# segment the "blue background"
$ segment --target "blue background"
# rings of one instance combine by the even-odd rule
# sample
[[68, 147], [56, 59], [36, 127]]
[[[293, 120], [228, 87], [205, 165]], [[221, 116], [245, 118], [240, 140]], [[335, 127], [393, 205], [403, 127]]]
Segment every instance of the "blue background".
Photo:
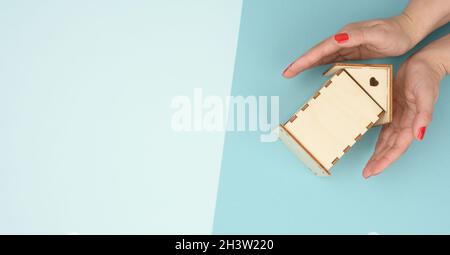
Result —
[[[447, 77], [442, 83], [440, 99], [436, 106], [434, 119], [423, 142], [413, 144], [406, 154], [381, 175], [365, 181], [361, 175], [362, 169], [371, 154], [380, 128], [371, 129], [333, 169], [333, 178], [316, 178], [280, 143], [260, 143], [258, 132], [231, 132], [226, 134], [214, 225], [214, 234], [233, 233], [281, 234], [296, 233], [338, 233], [361, 234], [376, 232], [384, 234], [401, 233], [450, 233], [450, 199], [449, 142], [448, 127], [450, 123], [450, 81]], [[231, 95], [280, 95], [280, 121], [285, 121], [326, 79], [320, 75], [326, 67], [318, 67], [290, 80], [282, 79], [281, 73], [285, 66], [316, 43], [333, 34], [341, 27], [350, 22], [387, 17], [399, 14], [406, 7], [407, 1], [359, 1], [355, 0], [337, 1], [264, 1], [251, 0], [244, 1], [232, 91]], [[396, 71], [407, 56], [367, 61], [371, 63], [393, 63]], [[414, 50], [435, 39], [450, 32], [450, 26], [446, 25], [417, 46]]]

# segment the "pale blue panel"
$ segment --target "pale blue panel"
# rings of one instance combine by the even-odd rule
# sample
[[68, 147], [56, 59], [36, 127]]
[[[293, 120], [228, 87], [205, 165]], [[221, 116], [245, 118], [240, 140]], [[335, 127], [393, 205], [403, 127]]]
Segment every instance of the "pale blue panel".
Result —
[[211, 233], [224, 133], [176, 133], [171, 130], [171, 101], [176, 94], [192, 97], [194, 87], [203, 87], [206, 93], [226, 96], [230, 90], [241, 10], [241, 0], [223, 1], [196, 0], [148, 1], [126, 1], [86, 0], [78, 1], [0, 1], [0, 233], [106, 233], [136, 234], [141, 233]]
[[[450, 81], [447, 77], [442, 83], [440, 100], [436, 106], [435, 117], [423, 142], [414, 144], [404, 156], [384, 173], [367, 181], [362, 178], [361, 172], [374, 147], [379, 128], [374, 128], [345, 155], [333, 169], [334, 176], [330, 178], [318, 178], [311, 174], [281, 143], [260, 143], [258, 132], [227, 133], [215, 219], [215, 233], [343, 233], [364, 234], [378, 232], [383, 234], [400, 233], [450, 233], [450, 156], [448, 128], [450, 124]], [[282, 1], [268, 1], [250, 0], [244, 2], [232, 95], [279, 95], [281, 121], [286, 121], [296, 110], [327, 79], [320, 76], [326, 67], [319, 67], [306, 72], [292, 80], [283, 79], [280, 74], [290, 62], [322, 39], [333, 34], [346, 23], [382, 17], [387, 17], [400, 13], [407, 2], [383, 0], [307, 1], [288, 0]], [[406, 57], [367, 61], [371, 63], [392, 63], [397, 67]], [[450, 32], [448, 24], [425, 41], [428, 42]]]

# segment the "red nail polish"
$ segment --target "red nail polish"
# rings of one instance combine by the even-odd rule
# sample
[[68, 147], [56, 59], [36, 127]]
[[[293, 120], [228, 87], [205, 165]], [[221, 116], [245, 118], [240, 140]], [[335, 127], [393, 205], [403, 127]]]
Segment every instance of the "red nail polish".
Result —
[[417, 136], [419, 140], [423, 140], [426, 130], [426, 127], [421, 127], [419, 130], [418, 136]]
[[339, 33], [335, 35], [334, 38], [338, 43], [342, 43], [348, 40], [349, 39], [349, 35], [346, 33]]
[[287, 68], [283, 71], [283, 75], [287, 74], [286, 73], [290, 68], [293, 64], [292, 62], [288, 67], [285, 67]]

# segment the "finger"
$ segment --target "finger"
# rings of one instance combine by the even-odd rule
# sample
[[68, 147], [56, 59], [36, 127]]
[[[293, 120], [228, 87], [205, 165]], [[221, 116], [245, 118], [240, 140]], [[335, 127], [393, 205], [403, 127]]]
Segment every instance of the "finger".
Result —
[[[296, 76], [299, 73], [314, 66], [327, 56], [335, 54], [341, 49], [355, 47], [364, 44], [373, 44], [380, 43], [379, 35], [380, 31], [377, 25], [369, 27], [364, 27], [349, 28], [336, 34], [333, 36], [326, 39], [311, 49], [288, 66], [283, 72], [283, 76], [287, 78], [291, 78]], [[356, 58], [357, 54], [350, 54]]]
[[380, 132], [378, 140], [376, 145], [374, 154], [376, 154], [380, 152], [387, 143], [387, 142], [389, 139], [389, 138], [393, 133], [394, 128], [390, 124], [386, 124], [388, 125], [383, 126], [381, 131]]
[[404, 154], [411, 144], [413, 139], [410, 135], [410, 131], [405, 130], [399, 133], [393, 145], [385, 151], [381, 157], [377, 160], [372, 163], [370, 175], [368, 177], [380, 174], [383, 171], [403, 154]]
[[334, 39], [333, 37], [330, 37], [315, 46], [303, 55], [293, 62], [284, 70], [283, 75], [284, 77], [289, 78], [295, 77], [299, 73], [307, 69], [311, 68], [314, 64], [318, 62], [323, 58], [336, 53], [340, 48], [340, 47]]
[[372, 162], [379, 159], [385, 150], [392, 146], [394, 140], [393, 138], [395, 134], [395, 130], [397, 126], [399, 121], [401, 121], [404, 111], [403, 107], [398, 103], [394, 109], [394, 119], [392, 123], [383, 126], [376, 144], [374, 152], [370, 159], [368, 161], [363, 171], [363, 175], [366, 179], [370, 175], [371, 171]]
[[[392, 123], [385, 127], [383, 134], [379, 134], [384, 143], [377, 145], [376, 150], [370, 161], [369, 161], [364, 169], [363, 175], [366, 179], [376, 172], [377, 162], [381, 159], [385, 158], [387, 153], [400, 144], [399, 141], [409, 141], [410, 144], [413, 139], [412, 129], [411, 127], [413, 120], [414, 113], [410, 110], [407, 110], [402, 107], [401, 104], [397, 104], [394, 110], [394, 119]], [[404, 123], [411, 123], [409, 125]], [[400, 127], [404, 125], [404, 127]]]
[[343, 61], [345, 60], [344, 57], [339, 54], [339, 52], [337, 52], [330, 55], [324, 57], [309, 67], [312, 68], [316, 66], [324, 65], [329, 63]]
[[380, 154], [385, 148], [389, 146], [389, 143], [388, 145], [389, 138], [392, 134], [393, 133], [393, 129], [388, 126], [384, 126], [379, 135], [379, 136], [374, 152], [368, 161], [365, 168], [363, 172], [366, 172], [367, 165], [372, 161], [376, 159], [377, 159]]
[[363, 177], [367, 179], [369, 177], [370, 177], [373, 171], [374, 163], [375, 162], [382, 157], [385, 153], [392, 145], [393, 141], [392, 136], [393, 138], [394, 134], [393, 128], [387, 128], [389, 129], [384, 129], [380, 135], [377, 143], [376, 148], [373, 154], [367, 163], [363, 170]]
[[420, 95], [415, 95], [416, 107], [416, 114], [414, 118], [413, 125], [414, 138], [420, 141], [424, 138], [426, 130], [432, 120], [432, 115], [434, 110], [434, 106], [436, 97], [433, 92], [431, 88], [438, 87], [436, 86], [423, 86], [423, 89], [417, 89]]
[[[391, 149], [395, 142], [397, 134], [394, 132], [386, 141], [382, 147], [380, 148], [379, 149], [377, 153], [373, 155], [371, 162], [373, 162], [377, 161], [383, 157], [384, 157], [385, 153]], [[368, 164], [368, 168], [369, 176], [373, 171], [373, 164]]]
[[338, 62], [349, 60], [353, 60], [360, 59], [360, 54], [358, 49], [356, 48], [345, 48], [337, 51], [337, 52], [330, 55], [324, 57], [310, 67], [311, 68], [317, 66]]

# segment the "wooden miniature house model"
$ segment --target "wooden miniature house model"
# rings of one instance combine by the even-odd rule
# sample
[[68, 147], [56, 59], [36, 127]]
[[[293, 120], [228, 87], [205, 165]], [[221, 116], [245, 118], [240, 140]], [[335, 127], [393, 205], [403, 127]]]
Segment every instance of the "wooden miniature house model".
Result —
[[332, 66], [323, 74], [331, 77], [287, 122], [279, 126], [279, 137], [290, 150], [315, 174], [321, 176], [331, 176], [330, 169], [362, 136], [369, 129], [375, 125], [380, 125], [391, 122], [392, 118], [392, 65], [343, 64], [339, 63]]

